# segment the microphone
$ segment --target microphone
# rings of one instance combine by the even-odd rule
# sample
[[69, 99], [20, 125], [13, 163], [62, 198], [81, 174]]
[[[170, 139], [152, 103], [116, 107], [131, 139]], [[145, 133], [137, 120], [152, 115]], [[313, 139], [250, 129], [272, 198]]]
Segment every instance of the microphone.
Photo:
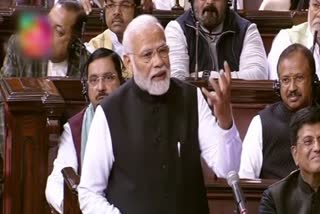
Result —
[[314, 33], [313, 43], [311, 48], [312, 56], [314, 53], [314, 51], [317, 40], [317, 36], [318, 32], [317, 29]]
[[195, 70], [195, 80], [198, 80], [199, 75], [198, 72], [199, 72], [198, 69], [198, 55], [199, 55], [198, 51], [199, 47], [198, 48], [199, 44], [199, 21], [196, 21], [196, 52], [195, 56], [196, 54]]
[[245, 205], [245, 198], [239, 184], [239, 177], [236, 171], [230, 171], [227, 176], [227, 181], [229, 186], [232, 188], [235, 201], [237, 206], [238, 212], [238, 213], [242, 214], [246, 214], [248, 213], [246, 208]]

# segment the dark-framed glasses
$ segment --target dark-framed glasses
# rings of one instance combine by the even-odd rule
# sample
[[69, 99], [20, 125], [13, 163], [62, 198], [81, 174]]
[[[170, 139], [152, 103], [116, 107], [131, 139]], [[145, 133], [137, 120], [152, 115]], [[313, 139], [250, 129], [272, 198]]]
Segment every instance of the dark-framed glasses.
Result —
[[156, 49], [151, 49], [143, 51], [141, 54], [130, 53], [128, 54], [136, 55], [140, 58], [141, 58], [144, 63], [149, 63], [153, 57], [154, 57], [156, 53], [163, 59], [168, 58], [169, 54], [169, 49], [168, 45], [164, 45], [162, 46], [161, 46]]
[[135, 4], [130, 2], [125, 1], [123, 2], [118, 3], [112, 2], [105, 3], [107, 4], [105, 6], [108, 10], [115, 11], [118, 6], [121, 11], [126, 11], [131, 9], [131, 8], [135, 7]]
[[117, 74], [115, 73], [108, 73], [102, 76], [100, 76], [94, 75], [89, 77], [88, 82], [91, 86], [97, 86], [101, 80], [103, 84], [109, 84], [114, 82], [117, 78]]

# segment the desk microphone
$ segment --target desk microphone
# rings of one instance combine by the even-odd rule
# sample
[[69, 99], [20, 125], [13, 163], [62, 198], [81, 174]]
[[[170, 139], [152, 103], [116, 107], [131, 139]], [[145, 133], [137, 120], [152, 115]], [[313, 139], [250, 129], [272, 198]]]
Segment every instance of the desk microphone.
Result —
[[318, 32], [317, 29], [314, 33], [313, 42], [311, 49], [312, 55], [314, 54], [314, 51], [317, 40], [317, 36]]
[[238, 213], [242, 214], [246, 214], [248, 213], [246, 208], [245, 205], [245, 198], [239, 184], [239, 178], [238, 174], [234, 171], [230, 171], [227, 176], [227, 181], [229, 186], [232, 188], [234, 197], [237, 207]]

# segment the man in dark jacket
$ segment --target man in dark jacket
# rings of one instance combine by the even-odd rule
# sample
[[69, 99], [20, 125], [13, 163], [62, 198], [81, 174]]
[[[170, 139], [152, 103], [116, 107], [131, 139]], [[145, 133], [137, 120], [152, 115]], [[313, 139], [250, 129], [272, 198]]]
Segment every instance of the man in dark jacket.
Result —
[[307, 107], [297, 112], [293, 118], [290, 125], [291, 131], [291, 153], [294, 159], [295, 163], [299, 168], [284, 179], [270, 186], [263, 194], [260, 205], [259, 212], [261, 214], [285, 214], [289, 213], [294, 214], [315, 214], [320, 213], [320, 143], [320, 107]]

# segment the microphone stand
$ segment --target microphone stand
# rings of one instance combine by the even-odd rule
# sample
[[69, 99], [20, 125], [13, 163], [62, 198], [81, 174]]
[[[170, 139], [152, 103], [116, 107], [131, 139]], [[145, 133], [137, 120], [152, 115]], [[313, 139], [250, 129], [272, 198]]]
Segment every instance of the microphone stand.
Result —
[[173, 10], [184, 10], [184, 8], [180, 6], [179, 1], [180, 0], [176, 0], [176, 1], [175, 5], [170, 9]]
[[196, 54], [195, 70], [195, 80], [198, 80], [199, 76], [198, 71], [199, 73], [198, 68], [198, 57], [199, 55], [198, 50], [199, 52], [198, 48], [199, 49], [198, 45], [199, 47], [199, 21], [197, 21], [196, 24], [196, 52], [195, 56]]

